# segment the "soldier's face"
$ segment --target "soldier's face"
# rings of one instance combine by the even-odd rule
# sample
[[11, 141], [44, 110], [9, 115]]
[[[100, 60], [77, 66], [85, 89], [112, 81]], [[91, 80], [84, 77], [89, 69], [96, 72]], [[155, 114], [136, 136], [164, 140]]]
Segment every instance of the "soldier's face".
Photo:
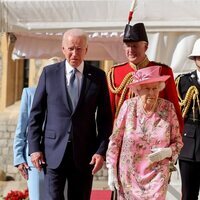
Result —
[[137, 64], [141, 62], [145, 57], [146, 51], [148, 47], [148, 46], [147, 42], [141, 41], [137, 42], [128, 42], [124, 43], [124, 47], [126, 56], [129, 62], [132, 62], [133, 64]]
[[197, 68], [198, 71], [200, 71], [200, 56], [196, 56], [198, 57], [195, 57], [195, 61]]

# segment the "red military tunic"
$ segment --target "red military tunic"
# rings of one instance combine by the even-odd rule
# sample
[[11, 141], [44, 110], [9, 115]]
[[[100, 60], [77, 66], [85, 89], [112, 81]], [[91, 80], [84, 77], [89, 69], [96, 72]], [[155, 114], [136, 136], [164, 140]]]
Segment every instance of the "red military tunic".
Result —
[[159, 65], [162, 66], [161, 73], [161, 75], [170, 75], [171, 78], [166, 82], [166, 86], [164, 90], [160, 92], [160, 97], [166, 99], [170, 101], [174, 104], [178, 118], [180, 126], [180, 130], [182, 134], [183, 126], [183, 121], [178, 99], [175, 83], [173, 74], [172, 69], [168, 66], [163, 64], [157, 63], [153, 61], [149, 61], [147, 57], [143, 61], [136, 66], [133, 64], [128, 62], [112, 67], [108, 73], [108, 81], [110, 97], [111, 104], [113, 116], [114, 119], [116, 117], [122, 104], [125, 99], [132, 97], [133, 94], [130, 93], [129, 88], [127, 88], [127, 86], [132, 80], [132, 72], [138, 69], [146, 67], [155, 65]]

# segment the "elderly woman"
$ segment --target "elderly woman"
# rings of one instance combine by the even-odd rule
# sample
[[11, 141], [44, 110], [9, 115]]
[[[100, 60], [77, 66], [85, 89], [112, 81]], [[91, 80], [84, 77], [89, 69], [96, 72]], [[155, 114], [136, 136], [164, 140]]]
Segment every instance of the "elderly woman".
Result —
[[107, 152], [106, 162], [108, 169], [108, 184], [111, 190], [117, 189], [118, 193], [117, 195], [119, 200], [164, 200], [166, 196], [167, 188], [170, 177], [170, 164], [175, 162], [182, 147], [182, 142], [181, 135], [179, 131], [179, 125], [175, 109], [172, 103], [166, 100], [159, 98], [159, 92], [165, 87], [165, 83], [170, 76], [160, 76], [159, 74], [160, 66], [153, 66], [136, 71], [133, 75], [133, 81], [129, 86], [136, 95], [136, 97], [126, 100], [121, 108], [118, 116], [115, 121], [112, 135], [110, 137], [109, 146]]

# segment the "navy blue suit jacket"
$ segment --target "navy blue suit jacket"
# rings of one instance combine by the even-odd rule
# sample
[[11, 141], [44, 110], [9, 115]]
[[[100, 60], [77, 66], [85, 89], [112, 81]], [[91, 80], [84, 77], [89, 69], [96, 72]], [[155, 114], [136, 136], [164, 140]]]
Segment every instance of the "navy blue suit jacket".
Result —
[[[83, 80], [81, 92], [78, 104], [75, 111], [71, 112], [68, 100], [67, 93], [65, 70], [65, 61], [45, 67], [42, 73], [36, 90], [30, 115], [29, 129], [28, 133], [29, 149], [29, 153], [41, 151], [44, 153], [47, 165], [51, 168], [54, 169], [58, 167], [62, 160], [68, 143], [69, 135], [72, 131], [73, 137], [74, 163], [81, 169], [88, 167], [93, 154], [97, 153], [105, 156], [108, 144], [108, 139], [112, 131], [112, 121], [111, 112], [108, 89], [106, 80], [106, 76], [104, 71], [84, 63]], [[44, 119], [45, 121], [43, 126]]]

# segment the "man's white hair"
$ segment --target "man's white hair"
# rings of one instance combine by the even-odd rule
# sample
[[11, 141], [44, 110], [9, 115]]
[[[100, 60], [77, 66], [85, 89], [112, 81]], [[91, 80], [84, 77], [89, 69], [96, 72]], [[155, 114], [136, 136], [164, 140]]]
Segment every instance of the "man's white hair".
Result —
[[88, 36], [86, 32], [81, 29], [71, 29], [67, 31], [66, 31], [63, 36], [62, 42], [62, 46], [64, 46], [64, 44], [68, 37], [72, 36], [75, 37], [82, 37], [85, 41], [87, 47], [88, 43]]

